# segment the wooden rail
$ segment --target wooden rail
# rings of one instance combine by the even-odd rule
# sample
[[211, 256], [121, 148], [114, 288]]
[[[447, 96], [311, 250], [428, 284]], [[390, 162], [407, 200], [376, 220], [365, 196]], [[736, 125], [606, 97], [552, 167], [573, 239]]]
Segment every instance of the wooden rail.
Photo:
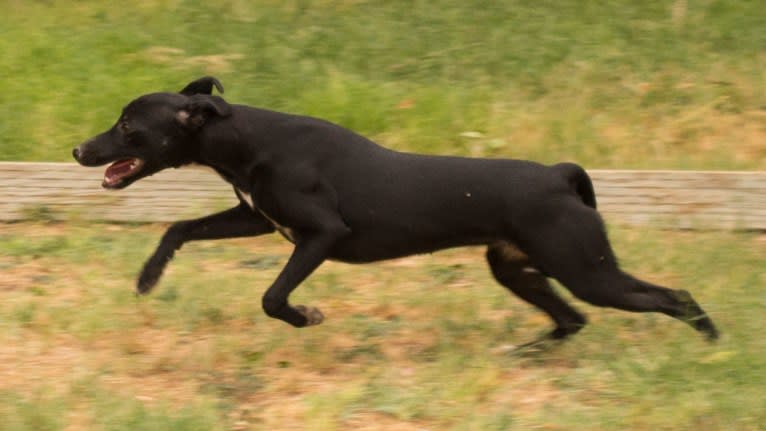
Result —
[[[164, 222], [201, 216], [234, 205], [236, 198], [230, 187], [211, 170], [193, 167], [162, 172], [140, 181], [121, 191], [107, 191], [99, 187], [104, 168], [84, 168], [72, 163], [30, 163], [0, 162], [0, 221], [13, 221], [33, 218], [72, 219], [131, 222]], [[766, 172], [591, 170], [590, 174], [594, 181], [599, 209], [608, 223], [690, 229], [733, 229], [766, 230]]]

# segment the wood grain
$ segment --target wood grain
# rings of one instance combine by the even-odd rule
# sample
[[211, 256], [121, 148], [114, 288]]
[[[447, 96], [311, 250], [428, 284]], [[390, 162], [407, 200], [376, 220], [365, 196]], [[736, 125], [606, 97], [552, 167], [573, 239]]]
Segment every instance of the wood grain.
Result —
[[[235, 205], [237, 200], [231, 188], [211, 170], [200, 167], [167, 170], [140, 181], [121, 191], [104, 190], [100, 186], [104, 168], [84, 168], [72, 163], [38, 163], [0, 162], [0, 221], [15, 221], [44, 216], [48, 218], [130, 222], [165, 222], [197, 217]], [[685, 171], [591, 170], [599, 208], [607, 223], [641, 226], [648, 225], [667, 228], [696, 229], [731, 229], [766, 230], [766, 172]]]

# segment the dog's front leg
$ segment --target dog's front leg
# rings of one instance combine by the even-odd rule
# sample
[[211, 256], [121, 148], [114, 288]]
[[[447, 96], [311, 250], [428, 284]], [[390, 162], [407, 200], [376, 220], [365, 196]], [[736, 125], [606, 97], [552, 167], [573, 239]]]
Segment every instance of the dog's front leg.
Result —
[[137, 293], [142, 294], [148, 293], [157, 283], [167, 264], [173, 257], [176, 250], [180, 249], [185, 242], [197, 240], [206, 240], [253, 236], [274, 232], [274, 226], [261, 215], [252, 211], [246, 205], [242, 204], [228, 210], [201, 218], [192, 220], [178, 222], [171, 225], [163, 236], [155, 252], [146, 262], [138, 279], [137, 288]]
[[288, 304], [288, 298], [291, 292], [326, 259], [331, 248], [340, 239], [349, 233], [348, 227], [337, 223], [336, 227], [308, 234], [302, 233], [296, 246], [286, 265], [275, 281], [262, 298], [263, 309], [268, 316], [282, 320], [295, 327], [304, 327], [320, 324], [324, 317], [317, 308], [300, 305], [292, 306]]

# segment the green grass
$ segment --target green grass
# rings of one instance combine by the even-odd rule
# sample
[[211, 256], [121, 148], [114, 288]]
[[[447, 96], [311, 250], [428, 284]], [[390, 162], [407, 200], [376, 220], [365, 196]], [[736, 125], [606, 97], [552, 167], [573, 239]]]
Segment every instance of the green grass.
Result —
[[716, 344], [708, 344], [686, 325], [661, 315], [634, 314], [591, 307], [566, 296], [587, 313], [592, 324], [568, 342], [540, 351], [509, 353], [509, 347], [531, 340], [551, 327], [546, 317], [504, 291], [491, 279], [479, 249], [462, 249], [368, 265], [325, 264], [293, 295], [293, 302], [320, 306], [328, 319], [318, 327], [300, 331], [262, 315], [260, 295], [275, 277], [291, 248], [276, 236], [250, 240], [192, 243], [183, 248], [152, 295], [137, 300], [132, 293], [135, 275], [161, 234], [161, 226], [23, 223], [0, 225], [0, 374], [0, 414], [10, 430], [231, 429], [370, 429], [522, 430], [538, 428], [557, 430], [761, 430], [766, 420], [763, 398], [766, 385], [766, 342], [760, 335], [766, 305], [765, 236], [751, 233], [677, 232], [612, 228], [614, 246], [626, 269], [658, 283], [690, 290], [716, 321], [724, 337]]
[[6, 77], [0, 84], [0, 160], [69, 160], [71, 147], [113, 123], [123, 105], [141, 93], [176, 90], [200, 75], [213, 74], [223, 79], [228, 100], [331, 119], [396, 149], [480, 156], [530, 158], [546, 162], [573, 160], [592, 167], [764, 169], [766, 157], [766, 57], [762, 54], [766, 39], [766, 11], [760, 1], [615, 1], [605, 2], [508, 0], [499, 2], [318, 0], [308, 1], [144, 1], [121, 7], [105, 1], [63, 2], [1, 2], [0, 67]]
[[[14, 393], [0, 394], [0, 411], [4, 418], [3, 430], [12, 431], [52, 431], [66, 429], [94, 429], [114, 431], [142, 430], [161, 431], [171, 430], [186, 431], [208, 431], [225, 429], [220, 424], [215, 407], [212, 403], [197, 405], [176, 409], [161, 406], [157, 407], [148, 407], [143, 402], [132, 397], [121, 397], [112, 391], [104, 391], [91, 381], [84, 381], [73, 384], [64, 395], [50, 396], [51, 387], [40, 388], [40, 393], [31, 396]], [[86, 416], [88, 423], [82, 422]]]

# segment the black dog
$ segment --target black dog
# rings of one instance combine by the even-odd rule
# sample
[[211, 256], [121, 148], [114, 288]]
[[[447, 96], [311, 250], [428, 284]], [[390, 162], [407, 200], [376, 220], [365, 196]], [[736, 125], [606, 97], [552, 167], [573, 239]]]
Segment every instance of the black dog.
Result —
[[712, 340], [718, 337], [716, 327], [687, 291], [666, 289], [637, 279], [620, 270], [599, 216], [590, 179], [581, 167], [567, 162], [548, 167], [530, 161], [477, 159], [409, 154], [388, 150], [340, 126], [318, 119], [268, 111], [241, 105], [231, 105], [211, 92], [215, 86], [223, 94], [223, 88], [216, 78], [204, 77], [189, 84], [179, 93], [157, 93], [141, 96], [126, 106], [114, 127], [75, 148], [72, 155], [82, 165], [95, 166], [113, 162], [106, 170], [102, 187], [116, 190], [161, 170], [195, 163], [211, 167], [233, 186], [240, 202], [235, 208], [195, 220], [177, 222], [169, 228], [139, 276], [137, 290], [143, 295], [153, 288], [173, 255], [186, 241], [254, 236], [278, 231], [296, 246], [283, 270], [263, 297], [262, 306], [268, 315], [298, 327], [320, 324], [324, 317], [317, 308], [288, 304], [288, 295], [327, 258], [356, 264], [461, 246], [488, 245], [486, 256], [495, 279], [514, 293], [549, 314], [557, 326], [550, 336], [561, 339], [582, 329], [587, 319], [556, 295], [545, 277], [555, 278], [579, 298], [596, 305], [638, 312], [660, 312], [686, 322]]

